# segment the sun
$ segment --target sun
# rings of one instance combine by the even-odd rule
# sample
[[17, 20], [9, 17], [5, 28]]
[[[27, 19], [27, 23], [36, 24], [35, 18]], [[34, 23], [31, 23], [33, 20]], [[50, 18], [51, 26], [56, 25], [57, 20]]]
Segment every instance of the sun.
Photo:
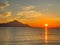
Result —
[[48, 25], [49, 24], [45, 24], [46, 28]]

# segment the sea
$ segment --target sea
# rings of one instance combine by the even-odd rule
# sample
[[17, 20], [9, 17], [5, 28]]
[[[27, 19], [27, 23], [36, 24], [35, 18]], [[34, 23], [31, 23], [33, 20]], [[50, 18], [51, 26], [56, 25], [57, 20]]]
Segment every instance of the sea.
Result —
[[46, 29], [44, 28], [38, 28], [24, 27], [0, 27], [0, 45], [60, 45], [60, 28], [47, 28], [47, 34], [44, 33], [46, 33]]

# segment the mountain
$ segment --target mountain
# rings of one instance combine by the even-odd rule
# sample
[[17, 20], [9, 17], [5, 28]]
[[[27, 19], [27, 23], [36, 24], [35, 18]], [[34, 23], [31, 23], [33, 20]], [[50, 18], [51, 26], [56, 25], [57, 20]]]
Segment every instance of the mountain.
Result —
[[0, 27], [31, 27], [29, 25], [25, 24], [22, 23], [17, 21], [18, 20], [14, 20], [14, 21], [7, 23], [0, 24]]

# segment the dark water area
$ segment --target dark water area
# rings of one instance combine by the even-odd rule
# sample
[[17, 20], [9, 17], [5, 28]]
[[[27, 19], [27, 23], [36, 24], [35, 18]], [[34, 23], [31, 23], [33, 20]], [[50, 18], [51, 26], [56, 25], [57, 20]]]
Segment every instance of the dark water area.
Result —
[[45, 31], [45, 29], [40, 28], [36, 28], [24, 27], [0, 27], [0, 45], [60, 45], [60, 28], [53, 28], [49, 29], [51, 28], [47, 29], [48, 30], [47, 35], [47, 42], [49, 43], [44, 42], [46, 41], [45, 38], [45, 34], [46, 36]]

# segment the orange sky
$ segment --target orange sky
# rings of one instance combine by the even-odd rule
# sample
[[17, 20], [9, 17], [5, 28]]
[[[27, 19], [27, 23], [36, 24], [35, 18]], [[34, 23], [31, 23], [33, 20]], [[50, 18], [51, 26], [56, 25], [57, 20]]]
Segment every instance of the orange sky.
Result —
[[44, 23], [45, 25], [47, 22], [49, 28], [50, 27], [60, 27], [60, 0], [22, 0], [24, 1], [20, 0], [0, 0], [1, 4], [0, 2], [0, 23], [7, 23], [12, 21], [17, 20], [25, 24], [27, 24], [33, 27], [44, 27]]
[[60, 27], [60, 24], [58, 20], [53, 18], [49, 19], [50, 18], [46, 19], [43, 19], [31, 21], [26, 21], [26, 23], [33, 27], [44, 27], [42, 28], [46, 27], [43, 25], [48, 24], [48, 27], [55, 28], [53, 27], [57, 28], [55, 27]]

